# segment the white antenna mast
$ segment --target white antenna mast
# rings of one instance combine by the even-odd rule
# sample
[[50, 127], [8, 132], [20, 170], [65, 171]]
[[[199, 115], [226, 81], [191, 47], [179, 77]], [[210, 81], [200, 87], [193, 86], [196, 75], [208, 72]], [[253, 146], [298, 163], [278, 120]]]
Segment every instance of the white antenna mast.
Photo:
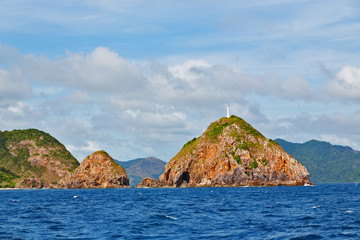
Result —
[[227, 118], [231, 117], [230, 116], [230, 114], [229, 105], [226, 106], [227, 110]]

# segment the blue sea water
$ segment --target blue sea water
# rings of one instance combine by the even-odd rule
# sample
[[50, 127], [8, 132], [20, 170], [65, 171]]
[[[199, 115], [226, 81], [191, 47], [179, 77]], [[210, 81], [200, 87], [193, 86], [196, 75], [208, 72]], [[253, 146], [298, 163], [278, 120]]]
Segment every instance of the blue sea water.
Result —
[[360, 239], [360, 184], [320, 184], [314, 187], [256, 187], [234, 188], [188, 188], [166, 189], [89, 189], [67, 190], [0, 190], [0, 239]]

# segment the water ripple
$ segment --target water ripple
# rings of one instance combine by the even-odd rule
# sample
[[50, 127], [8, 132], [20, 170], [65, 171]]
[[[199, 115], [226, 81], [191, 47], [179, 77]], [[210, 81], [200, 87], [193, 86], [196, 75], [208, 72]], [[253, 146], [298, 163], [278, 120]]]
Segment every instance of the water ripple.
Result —
[[272, 239], [276, 240], [301, 239], [359, 239], [360, 214], [360, 188], [352, 184], [323, 184], [312, 188], [296, 187], [254, 188], [198, 188], [166, 189], [94, 189], [72, 190], [20, 190], [16, 191], [6, 190], [0, 192], [0, 239], [162, 239]]

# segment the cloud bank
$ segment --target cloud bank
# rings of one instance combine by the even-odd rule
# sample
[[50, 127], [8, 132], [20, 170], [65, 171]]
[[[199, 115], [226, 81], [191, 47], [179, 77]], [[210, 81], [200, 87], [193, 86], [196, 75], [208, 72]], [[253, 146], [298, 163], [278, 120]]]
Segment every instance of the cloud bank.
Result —
[[225, 115], [225, 104], [230, 104], [232, 113], [245, 119], [269, 137], [283, 137], [290, 140], [300, 140], [306, 138], [328, 139], [336, 142], [335, 136], [353, 146], [359, 146], [360, 136], [353, 131], [342, 131], [347, 126], [360, 129], [358, 118], [359, 113], [335, 111], [329, 114], [319, 114], [315, 111], [307, 114], [288, 115], [264, 114], [273, 101], [272, 109], [285, 106], [275, 106], [279, 101], [286, 105], [312, 103], [321, 106], [327, 104], [337, 106], [347, 99], [358, 100], [360, 91], [360, 68], [345, 66], [321, 88], [313, 86], [310, 82], [298, 75], [293, 75], [283, 78], [272, 72], [260, 75], [254, 75], [238, 67], [222, 64], [214, 64], [203, 59], [192, 59], [176, 64], [165, 64], [157, 61], [135, 62], [122, 57], [116, 52], [101, 46], [87, 53], [67, 53], [65, 57], [55, 59], [29, 54], [12, 53], [19, 60], [5, 62], [4, 67], [0, 68], [0, 123], [4, 129], [25, 128], [35, 127], [49, 132], [63, 142], [80, 160], [97, 148], [105, 149], [121, 161], [150, 154], [160, 157], [167, 161], [177, 152], [186, 141], [201, 134], [210, 123]]

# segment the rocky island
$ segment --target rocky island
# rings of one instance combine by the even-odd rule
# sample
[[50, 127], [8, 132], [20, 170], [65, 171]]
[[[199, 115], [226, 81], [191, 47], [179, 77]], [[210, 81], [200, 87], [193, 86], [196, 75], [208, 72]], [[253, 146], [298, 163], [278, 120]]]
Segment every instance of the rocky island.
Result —
[[26, 130], [0, 131], [0, 187], [14, 188], [58, 188], [58, 181], [73, 172], [80, 164], [61, 143], [49, 134], [36, 129], [28, 129]]
[[184, 145], [180, 152], [167, 163], [164, 173], [156, 180], [145, 179], [138, 187], [221, 187], [244, 186], [278, 186], [283, 185], [294, 186], [307, 184], [311, 184], [307, 169], [282, 149], [275, 141], [266, 138], [249, 124], [239, 117], [232, 116], [222, 118], [212, 123], [204, 133], [199, 137], [193, 139]]
[[114, 188], [129, 187], [129, 179], [125, 169], [120, 166], [113, 158], [104, 151], [97, 151], [87, 157], [83, 160], [78, 168], [70, 175], [69, 175], [60, 181], [61, 186], [65, 188]]
[[0, 188], [108, 188], [129, 187], [129, 180], [126, 171], [118, 164], [104, 151], [98, 151], [85, 158], [81, 164], [73, 157], [63, 144], [49, 134], [36, 129], [29, 129], [25, 130], [0, 131]]

